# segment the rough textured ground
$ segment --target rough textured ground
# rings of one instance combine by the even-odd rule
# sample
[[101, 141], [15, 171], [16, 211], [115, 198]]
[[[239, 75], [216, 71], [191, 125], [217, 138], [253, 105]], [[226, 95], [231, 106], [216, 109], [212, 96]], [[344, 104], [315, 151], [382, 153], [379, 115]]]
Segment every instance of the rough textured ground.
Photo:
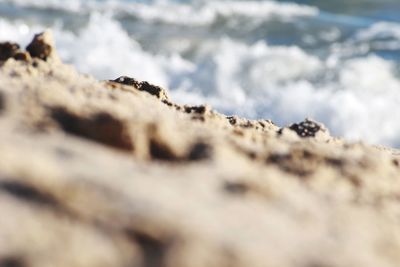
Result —
[[267, 120], [254, 121], [218, 114], [207, 106], [178, 106], [170, 101], [164, 89], [125, 76], [112, 81], [98, 81], [91, 77], [77, 73], [72, 67], [62, 64], [57, 56], [49, 34], [37, 35], [25, 53], [15, 44], [0, 43], [0, 267], [102, 266], [185, 267], [344, 267], [350, 266], [381, 267], [400, 267], [400, 172], [398, 151], [347, 142], [331, 137], [324, 126], [309, 120], [282, 129]]

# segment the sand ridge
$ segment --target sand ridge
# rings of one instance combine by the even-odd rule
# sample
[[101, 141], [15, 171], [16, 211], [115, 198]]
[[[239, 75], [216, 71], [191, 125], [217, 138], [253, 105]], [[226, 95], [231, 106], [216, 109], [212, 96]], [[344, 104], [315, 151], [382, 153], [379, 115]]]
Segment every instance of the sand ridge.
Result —
[[400, 158], [397, 150], [347, 142], [331, 136], [324, 126], [310, 119], [281, 128], [269, 120], [252, 120], [220, 114], [208, 106], [175, 105], [163, 88], [125, 76], [107, 81], [98, 81], [92, 77], [78, 73], [73, 67], [63, 64], [57, 55], [50, 31], [36, 36], [25, 52], [13, 43], [0, 43], [0, 266], [142, 266], [147, 267], [258, 266], [323, 267], [356, 266], [398, 266], [400, 262], [399, 191]]

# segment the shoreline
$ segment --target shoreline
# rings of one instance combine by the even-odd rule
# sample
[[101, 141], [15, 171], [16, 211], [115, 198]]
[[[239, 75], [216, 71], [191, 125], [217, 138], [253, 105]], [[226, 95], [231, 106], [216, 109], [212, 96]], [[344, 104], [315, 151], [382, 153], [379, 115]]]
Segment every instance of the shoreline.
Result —
[[14, 44], [0, 44], [0, 206], [0, 265], [12, 262], [16, 266], [140, 266], [148, 267], [256, 266], [336, 266], [395, 267], [400, 261], [399, 192], [400, 156], [398, 150], [355, 143], [332, 137], [324, 126], [310, 119], [281, 128], [267, 120], [251, 120], [217, 113], [208, 106], [193, 106], [172, 104], [163, 88], [127, 77], [121, 77], [111, 81], [98, 81], [92, 77], [78, 73], [73, 67], [63, 64], [58, 57], [50, 31], [36, 36], [25, 52]]

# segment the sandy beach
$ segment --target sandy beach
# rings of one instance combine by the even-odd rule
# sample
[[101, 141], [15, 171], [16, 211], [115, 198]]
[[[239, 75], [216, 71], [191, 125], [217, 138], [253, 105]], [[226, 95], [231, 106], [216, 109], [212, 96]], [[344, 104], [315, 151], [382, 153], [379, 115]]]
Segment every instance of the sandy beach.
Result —
[[352, 266], [375, 267], [398, 267], [400, 262], [400, 155], [399, 150], [351, 142], [331, 136], [325, 126], [309, 118], [281, 128], [269, 120], [253, 120], [220, 114], [210, 106], [177, 105], [168, 96], [168, 88], [162, 88], [149, 81], [136, 81], [134, 70], [131, 75], [101, 81], [81, 73], [60, 60], [50, 31], [36, 35], [26, 49], [14, 43], [0, 43], [0, 267], [86, 266], [201, 267], [339, 267]]

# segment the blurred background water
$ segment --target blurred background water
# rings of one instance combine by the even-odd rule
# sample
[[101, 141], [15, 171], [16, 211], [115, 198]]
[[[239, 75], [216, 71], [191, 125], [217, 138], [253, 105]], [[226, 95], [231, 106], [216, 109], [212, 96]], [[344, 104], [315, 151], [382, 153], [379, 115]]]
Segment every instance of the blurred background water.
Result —
[[125, 75], [152, 82], [168, 88], [173, 100], [180, 103], [202, 104], [207, 102], [220, 112], [255, 118], [271, 119], [280, 126], [311, 117], [326, 124], [334, 135], [376, 144], [382, 144], [400, 147], [400, 81], [400, 0], [309, 0], [287, 1], [254, 0], [250, 1], [213, 0], [0, 0], [0, 40], [12, 40], [26, 45], [35, 33], [51, 27], [54, 31], [59, 52], [64, 61], [74, 65], [81, 71], [102, 79], [111, 79]]

